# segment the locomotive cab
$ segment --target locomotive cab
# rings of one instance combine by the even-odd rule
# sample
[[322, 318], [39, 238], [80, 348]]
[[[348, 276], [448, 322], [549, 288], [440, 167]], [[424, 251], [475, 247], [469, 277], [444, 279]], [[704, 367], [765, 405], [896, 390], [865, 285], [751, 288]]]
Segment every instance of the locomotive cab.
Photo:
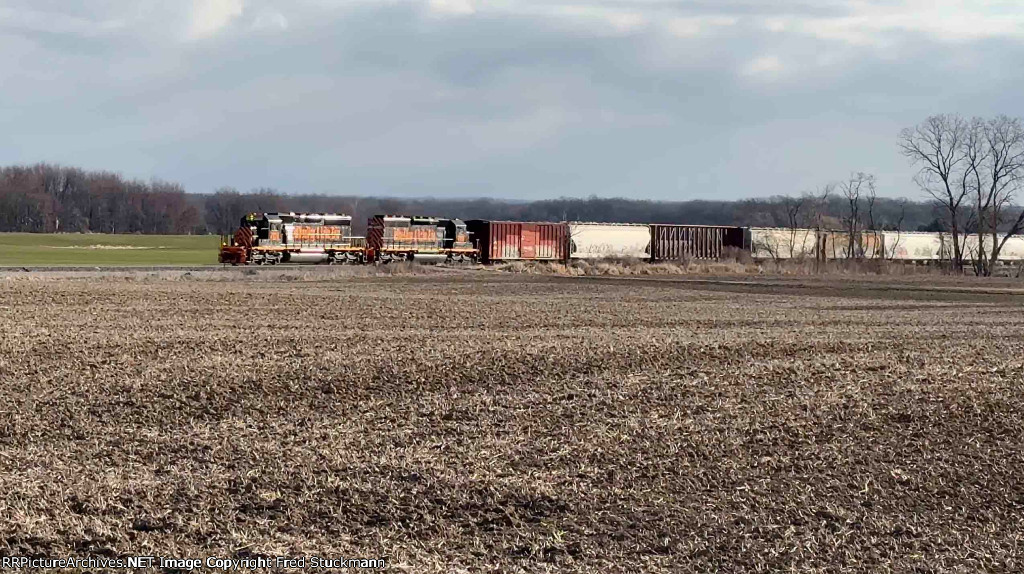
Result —
[[[255, 219], [254, 224], [255, 224], [254, 237], [256, 246], [265, 245], [281, 244], [282, 218], [276, 214], [264, 214], [259, 219]], [[250, 217], [256, 217], [256, 214], [250, 214]]]
[[447, 253], [448, 260], [456, 262], [472, 262], [478, 260], [478, 253], [471, 240], [471, 235], [465, 222], [459, 219], [443, 219], [439, 224], [439, 228], [443, 228], [444, 232], [443, 247]]
[[444, 234], [443, 245], [445, 249], [471, 249], [472, 245], [470, 241], [466, 223], [458, 219], [443, 219], [440, 224], [444, 230]]

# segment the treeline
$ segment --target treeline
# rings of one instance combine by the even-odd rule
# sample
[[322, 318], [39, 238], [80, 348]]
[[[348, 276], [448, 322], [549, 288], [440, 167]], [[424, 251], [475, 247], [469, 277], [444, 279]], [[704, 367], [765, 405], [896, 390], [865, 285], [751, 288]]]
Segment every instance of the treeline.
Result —
[[[170, 234], [230, 233], [236, 228], [241, 217], [248, 212], [273, 212], [277, 211], [346, 213], [352, 215], [356, 232], [363, 232], [367, 218], [377, 213], [452, 216], [468, 219], [502, 219], [528, 221], [575, 221], [769, 226], [790, 227], [796, 202], [804, 203], [801, 218], [811, 213], [809, 199], [792, 196], [726, 201], [699, 200], [668, 202], [614, 198], [566, 198], [527, 202], [484, 199], [402, 198], [283, 194], [271, 189], [259, 189], [243, 193], [227, 187], [208, 194], [189, 194], [178, 184], [157, 181], [142, 182], [107, 172], [91, 172], [76, 168], [43, 164], [0, 168], [0, 231], [41, 232], [84, 232]], [[873, 222], [879, 229], [936, 230], [941, 227], [934, 203], [877, 198], [873, 206]], [[814, 211], [823, 223], [837, 226], [848, 217], [849, 202], [839, 194], [814, 199]]]
[[81, 169], [42, 164], [31, 166], [16, 166], [0, 168], [0, 231], [39, 232], [91, 232], [169, 234], [205, 233], [206, 226], [200, 209], [178, 184], [157, 181], [145, 182], [127, 179], [118, 174], [107, 172], [90, 172]]
[[[435, 198], [413, 199], [312, 195], [284, 195], [265, 188], [244, 194], [227, 188], [203, 197], [207, 228], [213, 233], [226, 233], [237, 228], [241, 213], [279, 211], [345, 213], [353, 216], [353, 226], [358, 233], [364, 231], [367, 218], [376, 214], [409, 214], [460, 217], [464, 219], [484, 219], [530, 221], [576, 221], [642, 223], [672, 223], [788, 227], [795, 221], [799, 226], [810, 226], [808, 219], [812, 206], [819, 211], [824, 225], [840, 229], [848, 217], [849, 203], [847, 198], [836, 195], [820, 198], [775, 197], [734, 201], [699, 200], [667, 202], [618, 198], [564, 198], [526, 202], [516, 202], [488, 199], [449, 199]], [[873, 222], [878, 229], [941, 230], [935, 204], [883, 198], [876, 198], [873, 207]], [[794, 221], [794, 206], [797, 202], [803, 207]]]

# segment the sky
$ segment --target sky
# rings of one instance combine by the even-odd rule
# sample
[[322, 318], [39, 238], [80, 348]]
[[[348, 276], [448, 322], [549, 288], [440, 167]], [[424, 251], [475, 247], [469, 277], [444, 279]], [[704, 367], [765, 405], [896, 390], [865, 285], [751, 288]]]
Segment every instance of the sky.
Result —
[[590, 195], [662, 200], [733, 199], [808, 192], [862, 170], [877, 175], [881, 195], [923, 198], [913, 182], [914, 169], [896, 148], [899, 131], [937, 113], [1024, 116], [1024, 11], [1019, 0], [565, 0], [91, 0], [0, 0], [0, 165], [46, 162], [119, 172], [129, 177], [180, 182], [189, 192], [270, 187], [290, 193], [499, 198], [525, 200]]

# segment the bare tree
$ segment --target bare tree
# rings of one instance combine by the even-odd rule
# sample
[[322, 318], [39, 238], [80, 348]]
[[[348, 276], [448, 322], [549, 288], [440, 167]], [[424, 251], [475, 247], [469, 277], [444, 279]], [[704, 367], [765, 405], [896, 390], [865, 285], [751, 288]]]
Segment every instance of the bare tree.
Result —
[[[906, 206], [907, 200], [903, 199], [900, 204], [901, 208], [897, 221], [894, 227], [895, 234], [895, 240], [891, 246], [882, 244], [882, 251], [881, 255], [884, 259], [887, 257], [890, 261], [895, 259], [899, 246], [902, 240], [902, 230], [906, 216]], [[889, 255], [885, 255], [887, 251]]]
[[844, 229], [848, 237], [846, 255], [847, 259], [859, 259], [864, 257], [864, 246], [861, 236], [862, 228], [861, 201], [862, 195], [871, 195], [871, 209], [873, 209], [875, 180], [874, 176], [859, 171], [840, 185], [840, 190], [846, 200], [847, 206], [847, 212], [843, 219]]
[[816, 262], [823, 261], [827, 258], [824, 230], [824, 225], [827, 214], [829, 201], [836, 187], [835, 183], [829, 183], [819, 189], [817, 193], [812, 198], [812, 207], [813, 211], [809, 220], [812, 225], [816, 235], [815, 239], [816, 243], [815, 254]]
[[917, 126], [902, 130], [899, 141], [901, 153], [921, 168], [914, 179], [922, 189], [944, 207], [952, 238], [951, 266], [954, 272], [962, 273], [963, 265], [961, 234], [963, 227], [963, 203], [969, 192], [968, 182], [970, 177], [969, 160], [965, 152], [965, 139], [969, 138], [970, 124], [958, 115], [936, 115], [929, 118]]
[[789, 231], [789, 243], [788, 247], [790, 260], [795, 256], [795, 250], [797, 235], [801, 226], [801, 219], [802, 211], [808, 201], [808, 196], [805, 194], [798, 197], [794, 197], [786, 196], [783, 200], [783, 206], [787, 220], [787, 227]]
[[867, 215], [868, 219], [868, 229], [874, 231], [878, 229], [876, 225], [875, 216], [875, 205], [877, 201], [877, 188], [875, 179], [873, 175], [868, 183], [867, 196], [867, 207], [868, 211]]
[[876, 220], [877, 187], [876, 179], [872, 176], [867, 184], [867, 234], [871, 242], [871, 258], [884, 259], [884, 241], [883, 236]]
[[[1007, 241], [1013, 236], [1019, 234], [1024, 226], [1024, 210], [1012, 215], [1008, 213], [1024, 181], [1024, 124], [1020, 119], [999, 116], [989, 120], [974, 119], [971, 123], [971, 137], [965, 141], [966, 154], [969, 161], [970, 180], [969, 185], [973, 196], [977, 243], [975, 247], [974, 267], [978, 275], [990, 276], [998, 262], [1000, 252]], [[1005, 233], [1000, 235], [1001, 227], [1006, 227]]]

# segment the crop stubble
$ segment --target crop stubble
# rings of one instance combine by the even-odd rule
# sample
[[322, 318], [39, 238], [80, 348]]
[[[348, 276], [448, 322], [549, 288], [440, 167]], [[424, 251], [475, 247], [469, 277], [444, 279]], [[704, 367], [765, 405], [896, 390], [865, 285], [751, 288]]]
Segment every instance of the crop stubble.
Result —
[[51, 556], [157, 554], [167, 556], [324, 555], [381, 558], [412, 571], [680, 571], [880, 571], [1015, 571], [1021, 567], [1024, 497], [1021, 415], [1024, 403], [1024, 314], [1019, 299], [955, 300], [725, 292], [674, 284], [467, 275], [274, 282], [252, 279], [168, 281], [164, 276], [0, 281], [0, 554]]

